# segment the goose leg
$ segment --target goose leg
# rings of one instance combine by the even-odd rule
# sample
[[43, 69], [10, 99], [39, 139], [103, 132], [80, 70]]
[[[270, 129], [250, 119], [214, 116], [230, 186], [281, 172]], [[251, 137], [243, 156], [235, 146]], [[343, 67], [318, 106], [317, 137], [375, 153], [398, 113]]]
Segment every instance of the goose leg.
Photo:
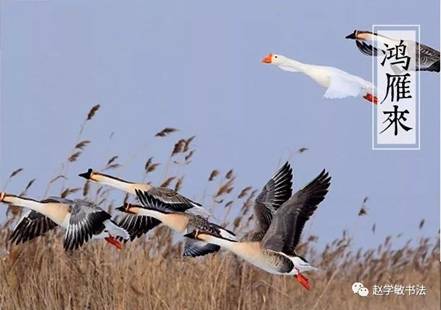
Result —
[[308, 278], [307, 278], [302, 274], [299, 271], [298, 274], [295, 275], [296, 280], [305, 288], [309, 290], [311, 287]]

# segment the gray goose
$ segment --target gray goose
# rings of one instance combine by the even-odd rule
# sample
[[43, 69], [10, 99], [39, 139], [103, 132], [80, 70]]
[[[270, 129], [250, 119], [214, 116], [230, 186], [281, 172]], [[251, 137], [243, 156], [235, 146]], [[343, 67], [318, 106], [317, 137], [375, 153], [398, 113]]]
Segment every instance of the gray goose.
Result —
[[[211, 223], [201, 216], [185, 212], [186, 211], [176, 207], [176, 205], [167, 205], [152, 195], [148, 192], [137, 191], [138, 198], [142, 205], [128, 204], [127, 202], [116, 210], [134, 215], [126, 225], [134, 235], [139, 236], [143, 234], [145, 230], [144, 225], [142, 221], [146, 218], [152, 218], [173, 230], [183, 235], [195, 229], [206, 229], [219, 236], [235, 240], [234, 233], [218, 225]], [[217, 245], [211, 244], [188, 239], [185, 243], [183, 256], [189, 256], [193, 257], [200, 256], [216, 252], [221, 248]]]
[[[384, 50], [378, 48], [378, 43], [385, 43], [391, 46], [399, 44], [400, 40], [389, 38], [370, 31], [362, 31], [355, 30], [345, 38], [355, 40], [357, 48], [364, 54], [370, 56], [378, 56], [380, 50], [384, 54]], [[416, 52], [416, 58], [415, 71], [425, 71], [440, 72], [440, 52], [426, 45], [415, 42], [411, 42], [403, 41], [409, 46], [415, 46]], [[373, 42], [376, 47], [371, 44], [365, 43], [369, 41]]]
[[67, 250], [73, 250], [78, 248], [90, 240], [95, 239], [103, 239], [120, 250], [122, 247], [121, 243], [116, 238], [128, 239], [129, 235], [126, 230], [120, 227], [111, 220], [111, 216], [106, 212], [92, 203], [84, 200], [71, 200], [62, 198], [54, 197], [39, 201], [33, 199], [20, 197], [2, 192], [0, 194], [0, 202], [2, 202], [29, 209], [19, 221], [10, 237], [11, 242], [19, 243], [27, 241], [39, 236], [56, 227], [60, 226], [65, 229], [64, 242], [64, 248]]
[[[126, 206], [119, 209], [122, 211], [152, 217], [160, 221], [167, 226], [183, 235], [191, 232], [197, 230], [210, 232], [212, 235], [229, 240], [236, 240], [235, 234], [218, 225], [210, 222], [206, 219], [200, 216], [184, 212], [180, 210], [174, 205], [163, 203], [148, 192], [137, 191], [138, 198], [143, 206]], [[292, 170], [287, 162], [267, 183], [257, 199], [261, 202], [260, 207], [266, 210], [274, 210], [291, 196], [292, 176]], [[218, 251], [221, 247], [215, 244], [199, 242], [195, 239], [190, 239], [186, 241], [183, 256], [199, 256]], [[272, 214], [266, 212], [262, 212], [263, 216], [270, 219]]]
[[[255, 206], [255, 212], [258, 223], [258, 229], [251, 241], [237, 241], [217, 236], [208, 231], [195, 230], [185, 236], [218, 245], [232, 252], [257, 267], [275, 275], [293, 275], [301, 285], [307, 289], [311, 287], [309, 281], [302, 273], [317, 270], [302, 257], [294, 251], [299, 242], [303, 228], [306, 222], [316, 209], [327, 193], [331, 178], [324, 169], [317, 177], [302, 189], [297, 192], [280, 206], [275, 208], [278, 204], [271, 204], [271, 199], [265, 195], [258, 197]], [[266, 208], [262, 206], [272, 206]]]
[[[136, 195], [136, 190], [142, 191], [146, 191], [156, 199], [169, 205], [171, 209], [175, 209], [184, 212], [188, 210], [205, 211], [200, 204], [189, 199], [181, 195], [175, 191], [167, 188], [157, 187], [144, 183], [135, 183], [89, 169], [88, 171], [79, 175], [87, 180], [112, 187], [133, 195]], [[129, 212], [125, 212], [127, 213], [117, 224], [129, 232], [131, 241], [141, 236], [160, 224], [161, 221], [152, 217], [146, 216], [134, 215]]]

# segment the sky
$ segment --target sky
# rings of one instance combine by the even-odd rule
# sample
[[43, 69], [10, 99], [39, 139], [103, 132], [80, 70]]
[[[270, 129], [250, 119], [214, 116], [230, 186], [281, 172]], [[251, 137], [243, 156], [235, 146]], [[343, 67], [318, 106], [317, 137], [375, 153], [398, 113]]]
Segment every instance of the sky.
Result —
[[[25, 170], [7, 185], [7, 192], [19, 193], [31, 178], [38, 179], [28, 193], [30, 197], [43, 198], [48, 181], [55, 175], [77, 139], [80, 126], [91, 105], [100, 104], [102, 108], [84, 130], [82, 137], [92, 141], [78, 160], [69, 167], [67, 185], [74, 187], [83, 184], [76, 175], [90, 167], [100, 169], [112, 155], [118, 155], [123, 167], [115, 171], [117, 176], [134, 181], [143, 180], [143, 165], [150, 156], [165, 163], [175, 139], [196, 135], [194, 161], [187, 167], [168, 166], [168, 173], [185, 175], [184, 194], [200, 201], [215, 185], [207, 185], [208, 174], [215, 167], [224, 173], [233, 167], [236, 175], [237, 190], [249, 185], [260, 189], [283, 161], [290, 160], [294, 170], [294, 188], [299, 189], [326, 167], [333, 177], [330, 192], [306, 228], [307, 233], [318, 235], [322, 242], [331, 240], [347, 229], [358, 246], [375, 246], [388, 235], [404, 234], [403, 239], [437, 235], [439, 227], [440, 117], [439, 74], [425, 72], [421, 73], [421, 151], [372, 151], [371, 146], [371, 105], [360, 98], [330, 100], [322, 98], [325, 90], [303, 75], [287, 72], [260, 63], [261, 58], [272, 51], [307, 63], [334, 66], [366, 79], [371, 78], [371, 59], [361, 54], [353, 42], [343, 38], [355, 29], [369, 30], [373, 24], [417, 24], [421, 26], [421, 42], [439, 49], [439, 1], [426, 1], [426, 10], [416, 1], [357, 0], [345, 1], [173, 1], [23, 1], [2, 0], [0, 4], [0, 49], [1, 53], [0, 108], [0, 185], [3, 189], [10, 173], [18, 167]], [[179, 132], [162, 140], [152, 136], [165, 126], [179, 128]], [[369, 197], [367, 204], [368, 215], [360, 218], [357, 214], [365, 196]], [[164, 168], [147, 179], [157, 184], [164, 176]], [[427, 222], [421, 231], [417, 226], [423, 217]], [[302, 154], [295, 153], [301, 146], [310, 149]], [[56, 184], [49, 194], [60, 193]], [[375, 234], [370, 231], [374, 222], [377, 228]], [[124, 196], [115, 192], [116, 200]]]

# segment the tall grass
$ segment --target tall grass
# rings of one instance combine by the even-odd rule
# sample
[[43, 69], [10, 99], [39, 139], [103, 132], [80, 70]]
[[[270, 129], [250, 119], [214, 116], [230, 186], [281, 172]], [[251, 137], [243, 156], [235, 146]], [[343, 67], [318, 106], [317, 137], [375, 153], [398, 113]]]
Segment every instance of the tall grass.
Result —
[[[312, 285], [310, 292], [304, 289], [291, 277], [273, 276], [246, 263], [229, 253], [224, 252], [199, 258], [185, 258], [181, 257], [182, 247], [167, 228], [160, 227], [150, 232], [146, 238], [127, 243], [122, 251], [118, 251], [102, 242], [92, 242], [74, 253], [64, 252], [62, 244], [62, 232], [51, 232], [26, 244], [12, 245], [7, 242], [11, 224], [20, 216], [20, 209], [12, 207], [0, 233], [0, 309], [253, 309], [439, 309], [440, 303], [440, 265], [439, 232], [437, 237], [411, 240], [400, 248], [395, 247], [396, 238], [389, 236], [376, 249], [353, 249], [350, 234], [346, 232], [319, 251], [316, 246], [318, 237], [311, 235], [304, 236], [304, 241], [296, 251], [309, 259], [321, 271], [309, 275]], [[236, 189], [235, 182], [237, 177], [234, 170], [224, 171], [213, 169], [207, 176], [207, 182], [217, 186], [205, 192], [204, 201], [211, 211], [222, 216], [222, 223], [245, 238], [253, 228], [253, 216], [252, 207], [257, 191], [250, 186]], [[181, 133], [178, 129], [167, 127], [155, 134], [154, 140], [171, 142], [169, 157], [163, 164], [150, 157], [140, 169], [144, 173], [144, 180], [159, 169], [163, 170], [164, 178], [158, 185], [181, 189], [185, 182], [183, 175], [170, 175], [171, 166], [185, 167], [191, 164], [195, 150], [193, 146], [194, 136], [184, 137], [171, 141], [173, 136]], [[109, 188], [98, 186], [93, 193], [87, 182], [72, 188], [65, 187], [70, 163], [81, 159], [81, 154], [91, 141], [82, 137], [87, 124], [99, 110], [99, 106], [94, 106], [87, 115], [74, 142], [72, 150], [48, 184], [46, 193], [55, 182], [61, 182], [60, 196], [83, 196], [112, 211], [113, 207]], [[398, 284], [423, 284], [428, 290], [426, 296], [371, 296], [363, 298], [352, 293], [351, 285], [358, 280], [370, 289], [373, 285]], [[103, 171], [117, 170], [124, 165], [116, 153], [103, 162]], [[359, 216], [369, 216], [366, 197], [359, 212]], [[20, 168], [11, 173], [4, 186], [8, 185], [16, 175], [26, 173]], [[31, 179], [24, 187], [23, 194], [31, 187], [35, 179]], [[423, 227], [425, 221], [420, 221], [419, 228]], [[308, 149], [303, 147], [301, 153]]]
[[[215, 255], [195, 259], [181, 257], [181, 244], [174, 244], [166, 228], [160, 228], [147, 239], [128, 243], [122, 251], [117, 251], [103, 243], [93, 243], [73, 253], [63, 252], [62, 236], [54, 233], [22, 245], [10, 247], [6, 243], [8, 229], [3, 229], [0, 235], [0, 246], [8, 250], [0, 260], [0, 309], [253, 309], [440, 309], [440, 295], [439, 241], [423, 239], [414, 248], [409, 244], [394, 250], [382, 245], [379, 249], [354, 252], [349, 249], [347, 236], [330, 243], [323, 253], [315, 253], [311, 241], [302, 245], [300, 251], [317, 264], [322, 271], [309, 275], [313, 288], [307, 292], [291, 277], [272, 276], [241, 261], [232, 254], [221, 252]], [[365, 298], [354, 295], [350, 289], [354, 281], [361, 281], [369, 288], [375, 284], [424, 284], [428, 290], [426, 296], [372, 296]]]

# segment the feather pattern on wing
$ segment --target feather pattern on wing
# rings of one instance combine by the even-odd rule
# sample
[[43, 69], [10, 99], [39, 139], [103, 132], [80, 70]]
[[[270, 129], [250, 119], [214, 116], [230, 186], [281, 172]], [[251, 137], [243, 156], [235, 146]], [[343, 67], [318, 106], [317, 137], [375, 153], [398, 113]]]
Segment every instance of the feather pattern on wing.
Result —
[[259, 194], [256, 199], [254, 208], [257, 221], [257, 229], [252, 238], [253, 241], [257, 241], [261, 240], [270, 225], [273, 215], [280, 206], [292, 196], [292, 177], [293, 179], [292, 169], [287, 161], [265, 185]]
[[72, 250], [81, 246], [95, 235], [99, 235], [105, 228], [104, 221], [108, 220], [111, 218], [110, 214], [99, 208], [95, 207], [95, 205], [90, 202], [82, 200], [76, 200], [71, 206], [71, 212], [68, 226], [66, 230], [64, 241], [64, 246], [66, 250]]
[[300, 238], [305, 223], [317, 208], [319, 203], [324, 199], [330, 185], [331, 178], [328, 173], [323, 170], [317, 177], [302, 189], [295, 193], [292, 198], [285, 202], [281, 208], [277, 211], [269, 228], [262, 241], [263, 247], [270, 250], [284, 253], [287, 255], [293, 255]]
[[183, 256], [188, 256], [192, 257], [203, 256], [212, 253], [214, 253], [220, 250], [220, 246], [212, 244], [207, 244], [207, 243], [191, 239], [187, 239], [185, 243], [184, 248]]
[[[152, 229], [162, 223], [160, 221], [151, 217], [138, 215], [126, 214], [121, 219], [118, 223], [118, 227], [119, 226], [124, 229], [128, 232], [130, 236], [130, 240], [132, 241], [136, 238], [138, 238], [147, 233]], [[134, 207], [142, 207], [137, 205]]]
[[17, 224], [9, 238], [10, 241], [17, 244], [31, 240], [46, 233], [48, 231], [57, 227], [57, 224], [47, 217], [35, 211], [31, 210], [27, 210], [27, 211], [22, 217]]
[[[181, 195], [175, 191], [167, 188], [154, 187], [147, 191], [151, 195], [155, 198], [164, 203], [167, 209], [174, 211], [185, 211], [192, 208], [197, 207], [201, 207], [201, 204], [193, 201]], [[135, 190], [136, 193], [143, 192], [139, 190]], [[148, 207], [148, 204], [143, 206]]]

